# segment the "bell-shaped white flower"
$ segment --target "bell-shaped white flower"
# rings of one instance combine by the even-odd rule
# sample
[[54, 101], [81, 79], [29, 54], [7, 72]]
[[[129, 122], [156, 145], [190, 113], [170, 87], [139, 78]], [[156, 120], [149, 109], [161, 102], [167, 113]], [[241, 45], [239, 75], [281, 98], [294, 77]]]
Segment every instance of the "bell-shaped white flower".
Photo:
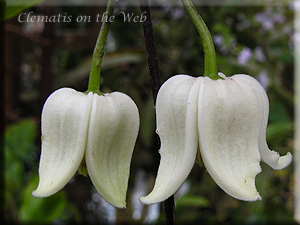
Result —
[[114, 92], [110, 94], [106, 94], [102, 96], [91, 92], [87, 94], [81, 93], [69, 88], [63, 88], [56, 91], [49, 96], [43, 108], [42, 115], [42, 149], [39, 167], [39, 183], [37, 188], [32, 194], [37, 197], [46, 197], [55, 193], [64, 187], [74, 175], [85, 157], [88, 173], [94, 185], [102, 197], [108, 202], [117, 207], [126, 208], [126, 194], [127, 190], [131, 159], [139, 127], [139, 115], [137, 107], [131, 98], [124, 94], [119, 92]]
[[207, 77], [200, 77], [196, 78], [186, 75], [179, 75], [172, 77], [164, 83], [159, 91], [156, 104], [157, 126], [157, 132], [161, 140], [161, 146], [160, 151], [161, 159], [154, 187], [151, 193], [139, 199], [146, 204], [151, 204], [163, 201], [176, 192], [188, 176], [194, 164], [198, 150], [209, 174], [222, 189], [230, 195], [240, 200], [253, 201], [261, 199], [255, 187], [255, 177], [261, 170], [260, 163], [261, 159], [274, 169], [279, 170], [289, 165], [293, 156], [289, 153], [280, 157], [278, 153], [269, 149], [266, 142], [266, 129], [268, 120], [269, 108], [268, 96], [258, 81], [247, 75], [236, 75], [229, 77], [219, 74], [225, 79], [213, 80]]

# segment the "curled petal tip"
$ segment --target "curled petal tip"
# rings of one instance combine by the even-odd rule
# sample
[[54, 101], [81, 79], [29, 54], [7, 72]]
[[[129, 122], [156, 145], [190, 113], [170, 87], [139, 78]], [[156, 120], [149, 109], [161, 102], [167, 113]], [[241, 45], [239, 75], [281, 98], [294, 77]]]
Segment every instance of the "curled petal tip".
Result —
[[292, 155], [289, 151], [286, 155], [282, 156], [280, 156], [279, 153], [274, 151], [270, 151], [268, 156], [263, 157], [263, 160], [271, 167], [275, 170], [279, 170], [283, 169], [289, 165], [291, 163], [292, 159]]
[[279, 159], [278, 163], [281, 167], [282, 165], [282, 169], [286, 167], [291, 163], [293, 158], [291, 153], [289, 151], [285, 156], [281, 156]]
[[262, 108], [263, 113], [260, 130], [259, 140], [258, 145], [259, 143], [259, 149], [261, 156], [262, 160], [268, 164], [271, 167], [276, 170], [280, 170], [286, 167], [290, 164], [292, 160], [292, 156], [291, 153], [288, 153], [284, 156], [280, 156], [278, 152], [270, 150], [267, 144], [266, 139], [266, 131], [268, 122], [269, 110], [269, 102], [268, 97], [264, 89], [263, 88], [256, 80], [252, 78], [252, 82], [254, 87], [256, 87], [256, 91], [260, 94], [260, 99], [263, 105], [263, 110]]

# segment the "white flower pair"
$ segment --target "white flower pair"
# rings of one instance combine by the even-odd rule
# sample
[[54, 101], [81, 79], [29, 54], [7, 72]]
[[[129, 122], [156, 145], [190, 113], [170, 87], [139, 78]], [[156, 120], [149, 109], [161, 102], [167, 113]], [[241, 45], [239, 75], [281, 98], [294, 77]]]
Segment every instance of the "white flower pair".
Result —
[[[155, 184], [153, 191], [147, 196], [140, 199], [145, 204], [157, 203], [166, 199], [177, 191], [189, 174], [195, 162], [197, 151], [199, 151], [205, 166], [211, 176], [222, 189], [230, 195], [238, 199], [252, 201], [261, 199], [255, 187], [255, 177], [261, 170], [260, 163], [261, 159], [275, 169], [281, 169], [287, 166], [293, 158], [290, 153], [282, 157], [276, 152], [269, 150], [266, 141], [266, 129], [268, 118], [269, 105], [267, 95], [259, 83], [253, 78], [247, 75], [236, 75], [227, 78], [221, 74], [224, 79], [214, 81], [207, 77], [200, 77], [196, 78], [186, 75], [177, 75], [165, 82], [159, 91], [156, 104], [157, 130], [161, 140], [161, 159]], [[138, 110], [135, 104], [127, 95], [117, 92], [101, 96], [91, 93], [85, 94], [77, 92], [72, 89], [64, 88], [53, 93], [47, 100], [44, 106], [42, 116], [42, 152], [40, 161], [39, 174], [40, 178], [38, 188], [32, 194], [38, 197], [46, 197], [62, 189], [76, 172], [81, 162], [85, 157], [88, 173], [93, 183], [101, 196], [112, 205], [123, 208], [126, 206], [126, 194], [128, 182], [131, 157], [139, 127], [139, 117]]]

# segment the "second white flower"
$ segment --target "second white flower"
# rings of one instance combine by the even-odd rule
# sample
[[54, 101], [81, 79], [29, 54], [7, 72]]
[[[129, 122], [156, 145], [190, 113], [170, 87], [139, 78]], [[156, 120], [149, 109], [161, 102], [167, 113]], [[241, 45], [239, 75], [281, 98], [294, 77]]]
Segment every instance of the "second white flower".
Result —
[[161, 140], [161, 146], [160, 151], [161, 159], [154, 187], [150, 194], [139, 199], [146, 204], [151, 204], [163, 201], [176, 192], [188, 176], [194, 164], [198, 149], [204, 164], [208, 172], [215, 181], [226, 193], [240, 200], [253, 201], [261, 199], [255, 187], [255, 177], [261, 170], [260, 163], [261, 159], [274, 169], [281, 169], [290, 164], [293, 156], [289, 153], [281, 158], [277, 152], [269, 150], [266, 141], [266, 129], [268, 120], [269, 108], [268, 98], [262, 86], [253, 78], [247, 75], [236, 75], [229, 77], [219, 74], [225, 79], [213, 80], [207, 77], [200, 77], [196, 78], [186, 75], [179, 75], [172, 77], [164, 83], [159, 91], [156, 104], [157, 124], [157, 132]]

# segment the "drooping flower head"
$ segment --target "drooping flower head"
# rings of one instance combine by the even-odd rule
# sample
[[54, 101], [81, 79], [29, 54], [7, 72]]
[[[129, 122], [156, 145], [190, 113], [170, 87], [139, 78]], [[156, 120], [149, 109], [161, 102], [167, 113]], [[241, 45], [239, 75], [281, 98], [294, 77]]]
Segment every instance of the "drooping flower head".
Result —
[[120, 92], [114, 92], [110, 94], [100, 95], [90, 92], [87, 94], [81, 93], [69, 88], [63, 88], [56, 91], [49, 96], [43, 108], [42, 115], [42, 149], [39, 167], [39, 184], [33, 195], [37, 197], [46, 197], [55, 193], [63, 188], [75, 174], [83, 160], [86, 162], [87, 171], [94, 185], [101, 196], [108, 202], [114, 206], [122, 208], [126, 207], [126, 194], [127, 190], [131, 159], [139, 127], [139, 115], [137, 107], [130, 97]]
[[280, 157], [278, 153], [269, 149], [266, 142], [266, 129], [268, 120], [269, 108], [268, 96], [258, 81], [248, 75], [235, 75], [231, 77], [225, 77], [222, 73], [218, 74], [225, 79], [213, 80], [208, 77], [200, 77], [196, 78], [186, 75], [179, 75], [172, 77], [164, 83], [159, 91], [156, 104], [157, 126], [157, 132], [161, 140], [161, 147], [159, 151], [161, 156], [160, 163], [154, 187], [150, 194], [139, 199], [146, 204], [156, 203], [166, 199], [177, 191], [189, 174], [194, 164], [198, 149], [207, 171], [219, 186], [230, 195], [240, 200], [253, 201], [261, 199], [255, 187], [255, 176], [261, 172], [260, 161], [262, 160], [274, 169], [278, 170], [284, 168], [290, 164], [292, 157], [290, 153]]
[[[55, 193], [64, 187], [77, 171], [86, 175], [86, 170], [98, 192], [107, 202], [116, 207], [122, 208], [126, 208], [126, 197], [130, 168], [130, 164], [133, 151], [139, 128], [139, 113], [136, 105], [130, 97], [120, 92], [115, 92], [108, 94], [101, 94], [100, 89], [101, 64], [104, 53], [105, 45], [109, 29], [110, 22], [105, 20], [102, 23], [93, 53], [89, 78], [88, 89], [85, 94], [69, 88], [62, 88], [56, 91], [49, 96], [43, 108], [42, 115], [42, 149], [39, 167], [39, 183], [37, 188], [32, 194], [37, 197], [46, 197]], [[109, 17], [113, 15], [116, 0], [107, 0], [106, 16]]]

